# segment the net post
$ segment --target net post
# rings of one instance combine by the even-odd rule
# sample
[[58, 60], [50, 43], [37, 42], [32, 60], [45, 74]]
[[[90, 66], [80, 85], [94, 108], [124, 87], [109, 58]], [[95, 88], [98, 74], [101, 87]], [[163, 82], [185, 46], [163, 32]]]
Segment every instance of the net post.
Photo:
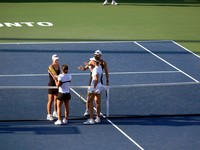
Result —
[[107, 107], [106, 109], [107, 113], [106, 111], [106, 116], [109, 117], [109, 87], [107, 85], [106, 92], [106, 107]]

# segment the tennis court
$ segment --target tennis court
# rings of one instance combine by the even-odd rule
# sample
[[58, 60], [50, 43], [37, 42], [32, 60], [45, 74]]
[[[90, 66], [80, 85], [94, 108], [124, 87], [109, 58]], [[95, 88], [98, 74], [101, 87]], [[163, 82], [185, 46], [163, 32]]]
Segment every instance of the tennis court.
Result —
[[[68, 149], [72, 150], [79, 149], [135, 149], [170, 150], [176, 149], [188, 150], [190, 149], [197, 150], [200, 145], [199, 139], [200, 135], [200, 120], [199, 116], [200, 104], [199, 98], [200, 96], [200, 71], [199, 73], [200, 60], [198, 56], [183, 47], [174, 41], [134, 41], [120, 42], [77, 42], [55, 43], [25, 43], [1, 44], [0, 49], [1, 68], [0, 81], [0, 99], [1, 103], [0, 108], [0, 143], [4, 150], [25, 149], [59, 149]], [[79, 65], [88, 60], [96, 49], [102, 50], [103, 54], [103, 59], [107, 61], [109, 70], [110, 78], [109, 111], [109, 117], [106, 117], [108, 107], [105, 94], [102, 95], [102, 123], [91, 126], [83, 125], [85, 105], [83, 101], [86, 96], [86, 89], [81, 87], [88, 85], [89, 76], [89, 72], [82, 72], [77, 69]], [[66, 62], [69, 66], [69, 70], [73, 77], [72, 86], [72, 99], [70, 102], [70, 118], [69, 123], [65, 126], [55, 126], [53, 122], [46, 121], [47, 86], [48, 80], [47, 68], [51, 61], [51, 57], [56, 52], [60, 58], [60, 65]], [[74, 91], [83, 98], [82, 99], [73, 92]]]

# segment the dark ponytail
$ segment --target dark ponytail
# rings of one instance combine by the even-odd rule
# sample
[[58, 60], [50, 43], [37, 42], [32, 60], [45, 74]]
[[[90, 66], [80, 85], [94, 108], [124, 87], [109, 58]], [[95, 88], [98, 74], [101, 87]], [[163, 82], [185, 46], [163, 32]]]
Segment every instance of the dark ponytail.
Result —
[[65, 73], [69, 72], [68, 71], [68, 66], [69, 65], [66, 64], [62, 65], [62, 71]]

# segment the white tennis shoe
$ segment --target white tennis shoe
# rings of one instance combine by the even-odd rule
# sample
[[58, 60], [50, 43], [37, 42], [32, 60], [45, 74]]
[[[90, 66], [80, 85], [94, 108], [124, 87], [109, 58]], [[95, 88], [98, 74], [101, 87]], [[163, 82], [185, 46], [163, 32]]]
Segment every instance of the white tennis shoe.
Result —
[[68, 120], [64, 118], [62, 121], [63, 124], [67, 124], [68, 122]]
[[53, 117], [58, 118], [57, 112], [55, 110], [53, 113]]
[[96, 123], [100, 123], [101, 122], [100, 117], [96, 117], [95, 121]]
[[58, 120], [53, 124], [57, 125], [61, 125], [62, 123], [62, 121], [60, 120]]
[[50, 114], [47, 115], [47, 120], [52, 121], [54, 120], [53, 116]]
[[87, 125], [93, 125], [95, 123], [94, 119], [88, 119], [82, 124]]

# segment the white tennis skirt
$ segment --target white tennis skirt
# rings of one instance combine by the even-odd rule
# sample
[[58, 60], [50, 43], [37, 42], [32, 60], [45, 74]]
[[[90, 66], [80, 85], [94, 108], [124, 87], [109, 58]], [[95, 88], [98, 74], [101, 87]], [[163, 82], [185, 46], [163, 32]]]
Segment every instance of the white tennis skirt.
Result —
[[94, 86], [95, 85], [91, 85], [88, 89], [88, 93], [94, 93], [99, 94], [103, 91], [105, 91], [105, 87], [100, 83], [98, 83], [95, 89]]

